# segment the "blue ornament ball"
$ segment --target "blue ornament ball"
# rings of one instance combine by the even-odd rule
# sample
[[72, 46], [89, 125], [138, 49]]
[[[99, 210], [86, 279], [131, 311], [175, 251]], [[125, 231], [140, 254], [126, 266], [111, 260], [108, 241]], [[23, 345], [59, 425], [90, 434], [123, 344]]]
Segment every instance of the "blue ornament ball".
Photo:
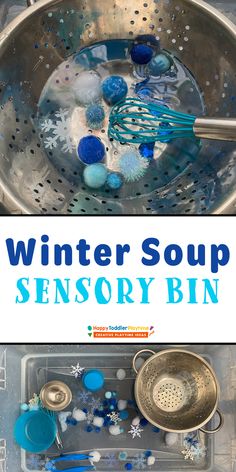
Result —
[[112, 173], [108, 174], [107, 181], [107, 185], [112, 189], [119, 189], [123, 184], [123, 180], [119, 173], [111, 172]]
[[171, 58], [166, 54], [162, 53], [160, 53], [153, 58], [149, 64], [148, 68], [150, 75], [155, 76], [159, 76], [165, 73], [171, 68], [172, 62]]
[[144, 157], [148, 159], [153, 159], [154, 151], [155, 142], [151, 143], [144, 143], [140, 144], [139, 149], [139, 151], [142, 157]]
[[143, 44], [138, 44], [133, 46], [130, 52], [131, 57], [133, 62], [140, 65], [148, 64], [151, 60], [153, 55], [153, 50], [150, 46]]
[[99, 162], [104, 158], [105, 154], [105, 147], [101, 141], [96, 137], [92, 135], [90, 135], [83, 137], [80, 141], [78, 147], [78, 155], [81, 161], [85, 164], [94, 164]]
[[102, 84], [102, 91], [104, 100], [110, 105], [113, 105], [125, 98], [126, 94], [127, 96], [128, 88], [127, 84], [125, 81], [121, 76], [110, 76], [105, 79]]
[[103, 108], [101, 105], [97, 104], [90, 104], [86, 110], [86, 118], [88, 126], [92, 129], [97, 129], [101, 128], [103, 122], [105, 117], [105, 113]]
[[89, 187], [94, 188], [98, 188], [102, 187], [105, 183], [107, 178], [107, 170], [106, 166], [100, 163], [96, 164], [93, 164], [85, 168], [84, 171], [83, 175], [85, 184]]

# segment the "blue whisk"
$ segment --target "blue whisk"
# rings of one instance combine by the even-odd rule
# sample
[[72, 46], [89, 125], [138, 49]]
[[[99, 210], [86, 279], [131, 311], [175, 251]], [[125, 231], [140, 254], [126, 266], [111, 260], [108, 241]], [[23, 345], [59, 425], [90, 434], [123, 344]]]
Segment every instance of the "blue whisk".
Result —
[[230, 141], [236, 141], [236, 119], [198, 118], [196, 116], [183, 113], [172, 110], [165, 106], [154, 103], [147, 103], [135, 98], [128, 98], [114, 105], [110, 112], [108, 133], [110, 137], [122, 143], [137, 143], [164, 142], [173, 140], [179, 138], [192, 138], [196, 137], [200, 138], [215, 139]]

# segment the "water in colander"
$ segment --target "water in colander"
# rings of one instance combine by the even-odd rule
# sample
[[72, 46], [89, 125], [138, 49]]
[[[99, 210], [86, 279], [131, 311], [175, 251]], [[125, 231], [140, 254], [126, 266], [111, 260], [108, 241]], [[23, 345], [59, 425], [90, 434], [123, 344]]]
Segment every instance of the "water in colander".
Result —
[[[204, 102], [201, 92], [195, 79], [187, 68], [167, 51], [161, 51], [154, 38], [151, 42], [155, 59], [148, 64], [138, 64], [133, 61], [130, 55], [134, 42], [130, 40], [113, 40], [94, 44], [71, 56], [56, 69], [50, 77], [43, 90], [39, 102], [38, 125], [43, 145], [49, 159], [61, 174], [78, 190], [100, 196], [109, 194], [109, 198], [130, 199], [145, 195], [163, 187], [177, 177], [192, 162], [197, 158], [201, 146], [200, 141], [193, 139], [180, 139], [170, 142], [166, 134], [166, 142], [146, 146], [123, 144], [109, 137], [108, 132], [109, 116], [115, 94], [120, 93], [119, 99], [126, 95], [125, 88], [127, 83], [127, 96], [139, 98], [143, 101], [163, 104], [173, 109], [199, 116], [204, 113]], [[88, 161], [84, 162], [78, 152], [79, 142], [82, 156], [86, 147], [81, 139], [89, 136], [98, 137], [103, 146], [97, 149], [96, 145], [97, 141], [92, 142], [95, 155], [89, 154]], [[119, 77], [119, 88], [114, 80], [107, 89], [101, 86], [108, 77]], [[104, 158], [100, 153], [104, 150]]]

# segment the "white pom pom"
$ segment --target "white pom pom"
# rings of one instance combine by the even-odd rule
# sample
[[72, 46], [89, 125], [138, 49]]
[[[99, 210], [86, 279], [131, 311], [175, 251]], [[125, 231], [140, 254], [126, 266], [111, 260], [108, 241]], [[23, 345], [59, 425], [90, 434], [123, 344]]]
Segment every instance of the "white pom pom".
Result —
[[75, 80], [73, 85], [73, 89], [76, 97], [79, 102], [84, 105], [95, 102], [99, 100], [101, 96], [101, 81], [100, 77], [96, 72], [92, 71], [82, 71], [79, 75]]
[[121, 411], [126, 409], [128, 402], [125, 400], [119, 400], [118, 403], [118, 410]]
[[119, 426], [120, 425], [111, 425], [109, 428], [109, 430], [110, 434], [115, 436], [121, 434], [122, 432], [122, 431]]
[[132, 425], [135, 426], [139, 425], [140, 421], [140, 420], [139, 416], [136, 416], [132, 421]]
[[65, 432], [67, 430], [68, 426], [66, 422], [67, 418], [71, 415], [71, 412], [69, 411], [65, 412], [60, 412], [58, 415], [58, 420], [59, 420], [62, 432]]
[[176, 433], [166, 433], [165, 438], [165, 442], [167, 446], [173, 446], [178, 440], [178, 434]]
[[80, 421], [84, 421], [86, 418], [86, 414], [83, 410], [79, 409], [74, 409], [72, 415], [74, 419], [79, 422]]
[[95, 416], [93, 420], [93, 425], [100, 428], [103, 426], [104, 422], [104, 418], [96, 416]]
[[93, 465], [93, 462], [99, 462], [101, 458], [101, 454], [97, 451], [91, 451], [93, 452], [89, 453], [90, 459], [90, 461]]
[[154, 465], [156, 460], [154, 456], [149, 456], [147, 459], [147, 465], [150, 466]]
[[118, 380], [124, 380], [126, 377], [126, 371], [123, 369], [118, 369], [116, 375]]

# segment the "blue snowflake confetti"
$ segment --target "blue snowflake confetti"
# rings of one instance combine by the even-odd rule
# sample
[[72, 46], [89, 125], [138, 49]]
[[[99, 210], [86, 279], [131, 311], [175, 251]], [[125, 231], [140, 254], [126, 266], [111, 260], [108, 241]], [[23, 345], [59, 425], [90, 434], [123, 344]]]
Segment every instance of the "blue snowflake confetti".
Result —
[[88, 404], [89, 404], [90, 407], [93, 412], [95, 412], [95, 410], [98, 410], [103, 407], [103, 404], [101, 399], [99, 398], [91, 397]]
[[134, 469], [138, 470], [142, 470], [146, 468], [147, 464], [145, 454], [141, 453], [142, 454], [136, 454], [132, 460], [132, 462]]
[[92, 395], [91, 392], [84, 390], [80, 390], [77, 394], [77, 399], [81, 404], [88, 405], [90, 404], [90, 400]]
[[116, 467], [119, 463], [119, 462], [117, 458], [116, 454], [112, 453], [111, 453], [104, 455], [105, 462], [105, 466], [110, 469], [112, 469]]
[[34, 470], [44, 470], [45, 464], [45, 462], [42, 458], [41, 460], [41, 456], [32, 454], [30, 454], [27, 458], [26, 462], [27, 466], [27, 468]]

